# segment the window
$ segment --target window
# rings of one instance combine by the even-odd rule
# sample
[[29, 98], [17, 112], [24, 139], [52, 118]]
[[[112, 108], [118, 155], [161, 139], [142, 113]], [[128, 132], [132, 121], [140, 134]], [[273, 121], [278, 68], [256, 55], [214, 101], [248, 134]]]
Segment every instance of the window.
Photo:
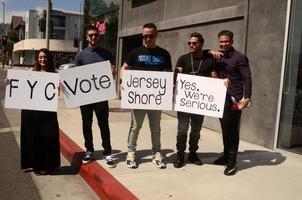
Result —
[[65, 16], [61, 16], [53, 15], [52, 14], [51, 19], [53, 22], [53, 26], [58, 27], [65, 27], [66, 25], [66, 18]]
[[155, 1], [157, 0], [132, 0], [132, 8], [138, 7]]
[[52, 35], [51, 39], [56, 39], [65, 40], [65, 30], [57, 30], [55, 29], [52, 34], [51, 37]]

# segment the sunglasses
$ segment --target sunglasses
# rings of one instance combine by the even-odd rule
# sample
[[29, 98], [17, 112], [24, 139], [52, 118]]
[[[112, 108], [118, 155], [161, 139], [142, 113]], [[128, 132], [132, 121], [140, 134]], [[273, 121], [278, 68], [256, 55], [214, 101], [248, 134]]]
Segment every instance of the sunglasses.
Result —
[[187, 43], [190, 47], [191, 43], [193, 45], [197, 45], [197, 42], [190, 42], [190, 41]]
[[153, 40], [152, 39], [156, 38], [156, 35], [154, 34], [145, 34], [147, 35], [143, 35], [143, 39], [145, 40], [149, 39]]
[[98, 37], [100, 35], [98, 33], [94, 33], [92, 34], [88, 34], [89, 37], [94, 37], [92, 36]]

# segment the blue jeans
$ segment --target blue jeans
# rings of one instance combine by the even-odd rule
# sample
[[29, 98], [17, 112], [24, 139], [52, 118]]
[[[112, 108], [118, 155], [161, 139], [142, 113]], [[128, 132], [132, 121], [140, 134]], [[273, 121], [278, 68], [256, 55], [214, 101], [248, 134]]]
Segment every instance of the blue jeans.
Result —
[[131, 125], [128, 138], [128, 150], [129, 152], [133, 151], [132, 152], [136, 151], [137, 143], [138, 136], [143, 124], [145, 116], [147, 114], [149, 121], [149, 125], [151, 133], [152, 147], [152, 149], [153, 153], [160, 152], [161, 147], [160, 138], [160, 134], [161, 130], [160, 128], [161, 112], [163, 111], [157, 110], [140, 110], [136, 109], [131, 111], [131, 116], [132, 118]]
[[186, 148], [187, 136], [187, 132], [189, 128], [189, 125], [191, 125], [191, 129], [189, 143], [189, 150], [191, 153], [195, 153], [198, 149], [198, 144], [200, 137], [200, 133], [204, 117], [203, 115], [199, 115], [182, 112], [177, 112], [178, 125], [177, 140], [176, 148], [179, 153], [184, 153]]

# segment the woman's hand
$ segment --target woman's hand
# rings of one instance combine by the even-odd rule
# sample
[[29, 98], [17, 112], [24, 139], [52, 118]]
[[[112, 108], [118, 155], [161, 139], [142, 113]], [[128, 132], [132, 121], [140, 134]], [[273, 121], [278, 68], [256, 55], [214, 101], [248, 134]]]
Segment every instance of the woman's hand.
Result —
[[11, 80], [10, 79], [6, 77], [5, 80], [5, 84], [6, 86], [11, 84]]

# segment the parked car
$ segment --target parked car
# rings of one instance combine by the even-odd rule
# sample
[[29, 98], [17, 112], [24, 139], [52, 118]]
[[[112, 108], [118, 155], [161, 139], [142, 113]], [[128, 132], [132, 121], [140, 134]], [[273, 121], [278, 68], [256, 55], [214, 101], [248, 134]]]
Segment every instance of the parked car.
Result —
[[67, 69], [71, 68], [75, 66], [75, 63], [66, 63], [68, 64], [64, 64], [60, 65], [58, 69], [61, 70]]

